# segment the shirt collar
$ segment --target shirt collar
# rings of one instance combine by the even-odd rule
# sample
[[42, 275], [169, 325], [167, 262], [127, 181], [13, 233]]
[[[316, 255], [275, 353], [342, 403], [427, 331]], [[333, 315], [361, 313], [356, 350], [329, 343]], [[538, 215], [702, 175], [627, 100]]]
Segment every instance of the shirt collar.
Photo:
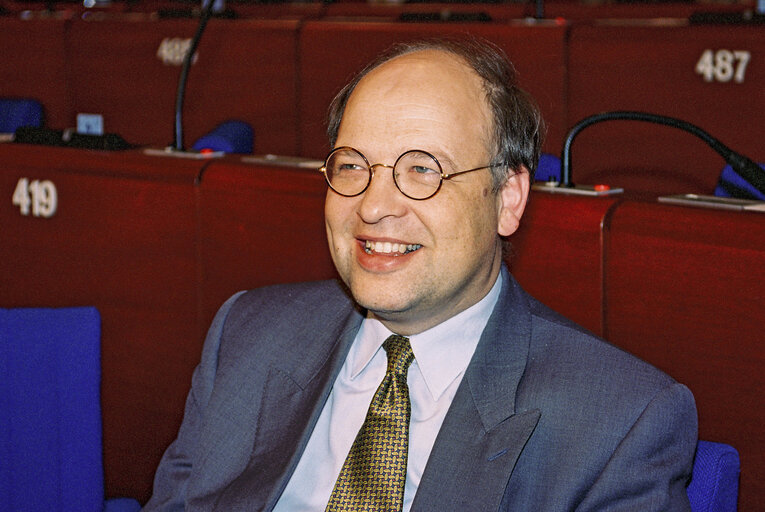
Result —
[[[409, 337], [415, 357], [413, 365], [417, 365], [434, 400], [438, 399], [452, 382], [463, 374], [467, 367], [500, 294], [502, 278], [500, 273], [489, 293], [477, 303], [449, 319], [421, 333]], [[352, 359], [351, 378], [355, 379], [367, 366], [381, 348], [383, 343], [392, 333], [378, 320], [367, 315], [362, 324], [353, 347], [349, 355]]]

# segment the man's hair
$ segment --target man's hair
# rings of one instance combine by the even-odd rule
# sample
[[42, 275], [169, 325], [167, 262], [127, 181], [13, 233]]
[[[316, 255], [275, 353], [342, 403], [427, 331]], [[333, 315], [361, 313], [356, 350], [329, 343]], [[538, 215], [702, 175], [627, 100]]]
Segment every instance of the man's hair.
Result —
[[334, 147], [346, 105], [353, 91], [362, 78], [379, 66], [397, 57], [422, 50], [436, 50], [453, 54], [462, 59], [482, 80], [487, 101], [493, 116], [492, 147], [493, 156], [491, 160], [494, 190], [498, 192], [509, 176], [508, 171], [517, 172], [523, 167], [527, 169], [532, 181], [538, 163], [544, 131], [544, 124], [538, 108], [530, 95], [518, 87], [517, 73], [502, 50], [490, 42], [473, 38], [467, 39], [445, 39], [423, 40], [395, 45], [369, 64], [348, 83], [335, 97], [329, 107], [327, 132], [331, 146]]

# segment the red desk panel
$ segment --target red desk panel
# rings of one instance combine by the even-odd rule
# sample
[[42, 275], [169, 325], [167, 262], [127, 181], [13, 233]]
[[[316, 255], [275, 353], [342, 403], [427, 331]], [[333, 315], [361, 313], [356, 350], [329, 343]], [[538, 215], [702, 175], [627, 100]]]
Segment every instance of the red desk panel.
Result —
[[391, 21], [396, 21], [404, 14], [411, 15], [416, 14], [463, 15], [473, 15], [481, 13], [488, 15], [492, 21], [506, 21], [514, 19], [520, 19], [534, 14], [534, 5], [525, 5], [521, 3], [440, 3], [425, 2], [421, 3], [400, 3], [337, 2], [326, 5], [325, 18], [344, 17], [366, 18], [370, 17], [385, 18]]
[[[639, 24], [572, 25], [570, 37], [568, 119], [572, 125], [587, 116], [608, 110], [638, 110], [675, 117], [688, 121], [707, 131], [732, 149], [746, 154], [756, 161], [765, 161], [765, 123], [761, 122], [765, 104], [762, 85], [765, 81], [765, 39], [760, 26], [694, 26], [665, 24], [656, 21]], [[583, 183], [607, 182], [631, 190], [657, 194], [684, 193], [712, 193], [725, 162], [700, 139], [677, 129], [639, 122], [611, 121], [588, 128], [579, 135], [572, 147], [573, 181]]]
[[520, 82], [536, 99], [548, 124], [547, 151], [558, 153], [567, 128], [564, 116], [565, 42], [566, 27], [552, 23], [539, 26], [519, 24], [404, 23], [315, 21], [305, 23], [301, 31], [299, 44], [301, 85], [300, 96], [300, 154], [323, 159], [329, 149], [325, 134], [327, 109], [332, 98], [353, 75], [382, 51], [397, 42], [433, 37], [471, 34], [489, 39], [504, 49], [520, 74]]
[[[172, 143], [174, 132], [174, 108], [183, 52], [181, 44], [192, 37], [198, 24], [196, 20], [156, 20], [141, 14], [73, 23], [68, 53], [71, 71], [74, 103], [77, 112], [100, 113], [104, 116], [105, 131], [121, 134], [129, 142], [163, 147]], [[233, 20], [214, 20], [209, 21], [197, 51], [198, 59], [189, 74], [185, 99], [184, 116], [185, 144], [189, 148], [195, 140], [225, 120], [238, 118], [251, 124], [255, 133], [255, 153], [293, 154], [297, 146], [296, 39], [297, 21]]]
[[670, 2], [652, 3], [646, 2], [636, 3], [617, 3], [613, 2], [593, 3], [558, 1], [554, 2], [545, 2], [544, 8], [546, 17], [560, 17], [571, 20], [619, 19], [680, 18], [686, 19], [696, 13], [740, 13], [754, 8], [754, 2], [733, 4], [690, 2]]
[[64, 19], [36, 17], [28, 20], [8, 17], [0, 17], [0, 47], [3, 53], [0, 69], [0, 97], [35, 98], [44, 105], [46, 126], [59, 129], [74, 126], [73, 112], [69, 94], [64, 46], [67, 23]]
[[[198, 337], [194, 227], [194, 181], [203, 163], [170, 158], [153, 158], [137, 153], [111, 153], [6, 144], [0, 144], [0, 225], [0, 304], [4, 307], [40, 306], [44, 307], [90, 305], [98, 307], [102, 318], [102, 397], [106, 490], [108, 496], [133, 496], [143, 500], [149, 497], [154, 471], [164, 449], [177, 432], [192, 370], [198, 361], [202, 340]], [[22, 204], [19, 179], [27, 178], [29, 200], [49, 198], [38, 190], [57, 189], [57, 208], [51, 217], [35, 216], [33, 207], [23, 216], [21, 207], [13, 204], [12, 196]], [[38, 214], [51, 212], [45, 200], [37, 209]]]
[[[544, 2], [544, 15], [545, 19], [564, 18], [570, 20], [621, 19], [662, 18], [687, 18], [696, 12], [735, 13], [754, 8], [754, 1], [748, 4], [703, 4], [684, 2], [640, 3], [585, 3], [573, 1]], [[426, 2], [420, 3], [400, 3], [336, 2], [326, 5], [325, 18], [338, 17], [375, 17], [386, 18], [392, 21], [399, 18], [402, 13], [459, 13], [485, 13], [494, 21], [505, 21], [536, 16], [536, 7], [534, 2], [515, 3], [487, 3], [473, 2], [451, 3]]]
[[602, 312], [603, 294], [603, 225], [608, 216], [620, 199], [616, 197], [598, 198], [556, 195], [542, 192], [533, 192], [521, 221], [521, 228], [509, 238], [513, 248], [506, 258], [512, 273], [528, 292], [547, 305], [595, 333], [603, 336]]
[[617, 344], [653, 363], [690, 387], [696, 397], [699, 413], [701, 438], [730, 443], [739, 450], [742, 462], [740, 510], [758, 510], [765, 495], [765, 485], [760, 477], [765, 471], [765, 438], [762, 434], [765, 412], [762, 407], [765, 387], [765, 354], [762, 343], [765, 338], [765, 215], [757, 213], [738, 213], [645, 203], [624, 203], [612, 214], [606, 248], [605, 319], [607, 337]]
[[200, 285], [202, 323], [205, 330], [223, 301], [236, 291], [272, 284], [332, 278], [336, 276], [327, 245], [324, 223], [324, 200], [327, 188], [323, 177], [317, 170], [233, 162], [215, 162], [204, 172], [199, 191], [199, 235]]

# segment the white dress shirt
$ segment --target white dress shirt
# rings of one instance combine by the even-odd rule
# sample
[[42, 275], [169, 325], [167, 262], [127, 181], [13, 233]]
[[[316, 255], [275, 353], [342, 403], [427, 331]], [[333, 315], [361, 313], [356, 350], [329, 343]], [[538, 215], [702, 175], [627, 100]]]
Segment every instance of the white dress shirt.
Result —
[[[275, 508], [275, 512], [320, 512], [325, 510], [335, 483], [353, 442], [364, 421], [370, 403], [386, 372], [387, 358], [381, 344], [392, 334], [380, 321], [367, 317], [363, 322], [295, 471], [287, 485]], [[436, 437], [500, 293], [501, 281], [499, 276], [490, 292], [478, 303], [446, 321], [422, 333], [409, 336], [415, 359], [409, 370], [407, 379], [411, 402], [411, 416], [409, 432], [409, 446], [403, 512], [409, 511]]]

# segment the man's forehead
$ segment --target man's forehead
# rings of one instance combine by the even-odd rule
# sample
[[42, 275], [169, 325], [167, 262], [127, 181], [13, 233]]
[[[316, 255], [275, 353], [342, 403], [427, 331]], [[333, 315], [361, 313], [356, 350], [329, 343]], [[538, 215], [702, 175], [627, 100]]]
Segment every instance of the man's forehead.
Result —
[[481, 101], [483, 88], [481, 77], [459, 56], [447, 51], [427, 49], [405, 54], [385, 62], [364, 77], [349, 98], [338, 133], [338, 143], [354, 146], [372, 158], [377, 156], [367, 153], [385, 146], [386, 158], [393, 158], [403, 150], [416, 148], [438, 153], [439, 157], [459, 162], [459, 156], [467, 156], [471, 166], [474, 159], [483, 161], [485, 157], [469, 158], [468, 149], [478, 147], [487, 148], [492, 122], [490, 107], [486, 101]]
[[472, 75], [472, 79], [478, 79], [477, 75], [464, 59], [458, 55], [445, 50], [435, 49], [422, 49], [400, 55], [384, 62], [372, 70], [360, 82], [368, 81], [377, 77], [377, 75], [396, 74], [430, 73], [435, 76], [448, 75], [461, 75], [466, 77]]
[[386, 104], [390, 100], [400, 105], [410, 99], [413, 105], [420, 105], [441, 103], [458, 108], [475, 108], [477, 98], [482, 96], [483, 87], [481, 78], [460, 56], [443, 50], [426, 49], [404, 54], [387, 61], [371, 71], [359, 82], [350, 97], [347, 108], [352, 110], [359, 101]]

